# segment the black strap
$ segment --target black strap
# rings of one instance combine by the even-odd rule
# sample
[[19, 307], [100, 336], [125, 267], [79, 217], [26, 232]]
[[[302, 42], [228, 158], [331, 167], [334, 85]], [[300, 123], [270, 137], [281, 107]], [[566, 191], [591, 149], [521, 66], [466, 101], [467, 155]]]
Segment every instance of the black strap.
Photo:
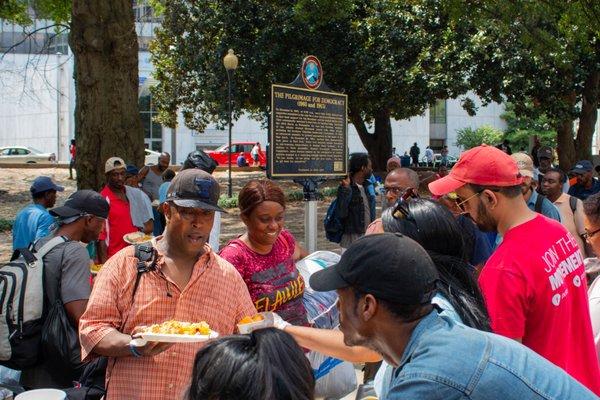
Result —
[[538, 196], [535, 205], [535, 212], [540, 213], [542, 212], [542, 205], [545, 198], [545, 196], [543, 195], [538, 194]]
[[572, 196], [570, 196], [569, 200], [569, 204], [571, 209], [574, 214], [577, 208], [577, 198]]
[[142, 274], [156, 269], [157, 256], [158, 256], [157, 252], [154, 248], [151, 243], [144, 243], [142, 244], [136, 244], [134, 248], [134, 257], [138, 259], [136, 266], [137, 270], [137, 274], [132, 295], [132, 302], [134, 298], [137, 291]]

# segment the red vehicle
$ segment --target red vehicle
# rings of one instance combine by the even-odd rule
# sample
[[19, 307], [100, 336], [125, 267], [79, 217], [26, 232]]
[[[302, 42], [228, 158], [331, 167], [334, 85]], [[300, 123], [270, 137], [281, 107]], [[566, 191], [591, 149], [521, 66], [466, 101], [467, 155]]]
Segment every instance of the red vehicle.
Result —
[[[251, 150], [257, 142], [232, 142], [231, 160], [232, 166], [237, 166], [237, 159], [240, 153], [243, 153], [248, 165], [253, 166], [253, 160], [251, 154]], [[207, 150], [206, 153], [217, 162], [219, 166], [228, 166], [228, 144], [225, 144], [215, 150]], [[259, 162], [261, 167], [266, 167], [266, 153], [262, 145], [259, 154]]]

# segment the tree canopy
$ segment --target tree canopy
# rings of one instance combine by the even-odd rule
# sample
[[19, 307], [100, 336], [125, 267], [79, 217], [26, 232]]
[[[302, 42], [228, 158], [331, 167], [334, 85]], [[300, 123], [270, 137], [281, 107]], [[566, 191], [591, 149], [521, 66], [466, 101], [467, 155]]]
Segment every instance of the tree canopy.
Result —
[[[461, 0], [453, 2], [455, 23], [471, 26], [471, 34], [467, 48], [470, 60], [467, 75], [470, 87], [485, 101], [507, 101], [513, 104], [515, 114], [535, 119], [543, 115], [558, 133], [557, 140], [561, 167], [568, 168], [578, 159], [589, 158], [591, 151], [591, 142], [598, 111], [600, 76], [600, 3], [584, 0], [563, 1], [559, 0], [542, 1], [490, 0]], [[578, 119], [578, 129], [575, 135], [572, 123]]]
[[297, 74], [302, 59], [310, 53], [321, 59], [325, 80], [331, 89], [348, 95], [350, 121], [354, 124], [363, 143], [374, 159], [375, 168], [384, 168], [392, 147], [390, 118], [404, 119], [421, 114], [437, 99], [458, 97], [467, 90], [460, 44], [467, 40], [461, 27], [454, 24], [439, 1], [425, 0], [408, 2], [336, 0], [330, 1], [313, 0], [269, 2], [255, 0], [235, 1], [199, 1], [171, 0], [165, 3], [164, 20], [151, 51], [159, 83], [154, 89], [160, 121], [170, 127], [176, 124], [176, 110], [181, 110], [187, 126], [200, 131], [210, 122], [222, 123], [226, 120], [227, 80], [222, 58], [231, 47], [241, 60], [235, 75], [234, 108], [237, 117], [244, 110], [265, 121], [268, 117], [271, 84], [291, 82]]

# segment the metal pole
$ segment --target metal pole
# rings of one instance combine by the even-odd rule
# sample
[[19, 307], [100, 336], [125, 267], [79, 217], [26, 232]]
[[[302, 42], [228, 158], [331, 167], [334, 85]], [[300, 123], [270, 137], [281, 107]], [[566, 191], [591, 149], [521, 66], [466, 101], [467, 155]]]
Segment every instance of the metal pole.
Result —
[[315, 200], [310, 200], [305, 202], [305, 246], [309, 253], [314, 253], [317, 249], [317, 208], [318, 202]]
[[228, 197], [231, 198], [232, 196], [232, 184], [231, 167], [232, 169], [231, 161], [232, 139], [232, 124], [231, 95], [231, 70], [227, 70], [228, 82], [228, 114], [229, 122], [228, 155]]
[[57, 53], [57, 67], [56, 71], [57, 75], [57, 102], [56, 106], [57, 112], [57, 117], [56, 121], [57, 127], [57, 144], [56, 157], [55, 162], [58, 162], [60, 160], [61, 152], [61, 53]]

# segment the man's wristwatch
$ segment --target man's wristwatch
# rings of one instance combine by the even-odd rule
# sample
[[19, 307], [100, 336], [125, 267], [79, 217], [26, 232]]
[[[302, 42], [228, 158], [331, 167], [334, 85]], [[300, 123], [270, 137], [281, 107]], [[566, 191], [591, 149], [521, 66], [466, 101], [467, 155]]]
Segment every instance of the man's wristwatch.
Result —
[[136, 349], [138, 348], [131, 343], [130, 342], [129, 346], [131, 354], [135, 357], [138, 358], [144, 356]]

